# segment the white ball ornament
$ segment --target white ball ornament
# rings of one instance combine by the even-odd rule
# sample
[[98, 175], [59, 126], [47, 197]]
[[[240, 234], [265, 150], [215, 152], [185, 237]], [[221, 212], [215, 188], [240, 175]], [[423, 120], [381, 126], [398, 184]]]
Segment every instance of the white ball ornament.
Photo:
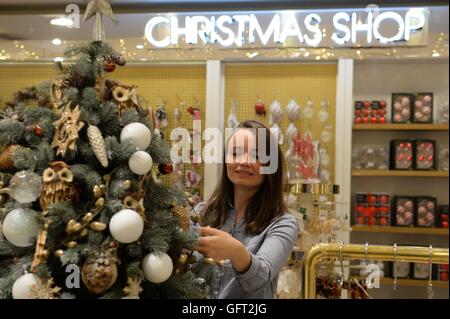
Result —
[[128, 163], [129, 165], [130, 170], [134, 173], [138, 175], [143, 175], [148, 173], [151, 169], [153, 164], [152, 157], [147, 152], [143, 151], [136, 151], [130, 158]]
[[167, 254], [163, 253], [156, 254], [150, 253], [144, 258], [142, 266], [145, 278], [149, 281], [153, 283], [161, 283], [167, 280], [171, 276], [173, 269], [173, 263], [171, 259]]
[[142, 218], [136, 211], [129, 209], [124, 209], [114, 214], [110, 221], [109, 226], [109, 230], [113, 238], [119, 242], [125, 244], [134, 242], [138, 240], [141, 236], [143, 232], [144, 227], [144, 223]]
[[121, 142], [128, 140], [132, 140], [136, 145], [139, 150], [144, 150], [148, 148], [151, 142], [151, 133], [148, 127], [143, 124], [138, 122], [134, 122], [127, 125], [122, 129], [120, 137]]
[[4, 219], [2, 227], [2, 231], [6, 239], [12, 244], [18, 247], [26, 247], [30, 246], [34, 244], [33, 238], [37, 238], [41, 227], [37, 219], [39, 215], [38, 213], [28, 208], [18, 208], [9, 212]]
[[10, 181], [9, 186], [11, 192], [11, 196], [19, 203], [30, 203], [35, 201], [40, 196], [42, 189], [42, 177], [31, 171], [22, 170], [18, 172], [12, 177]]
[[39, 284], [39, 277], [36, 275], [31, 273], [27, 273], [18, 278], [14, 283], [12, 289], [12, 295], [14, 299], [31, 299], [32, 297], [32, 289], [33, 287], [37, 287]]

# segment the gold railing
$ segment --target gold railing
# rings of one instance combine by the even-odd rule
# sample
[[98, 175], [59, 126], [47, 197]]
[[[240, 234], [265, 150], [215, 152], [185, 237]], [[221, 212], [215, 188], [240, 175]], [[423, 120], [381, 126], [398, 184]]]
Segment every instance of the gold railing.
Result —
[[339, 244], [317, 244], [307, 251], [304, 257], [303, 268], [304, 266], [304, 295], [305, 299], [316, 299], [316, 287], [317, 267], [318, 263], [328, 258], [337, 258], [345, 260], [353, 259], [362, 260], [399, 261], [425, 263], [430, 263], [430, 259], [433, 264], [449, 264], [449, 248], [434, 248], [426, 247], [404, 246], [387, 246], [375, 245]]

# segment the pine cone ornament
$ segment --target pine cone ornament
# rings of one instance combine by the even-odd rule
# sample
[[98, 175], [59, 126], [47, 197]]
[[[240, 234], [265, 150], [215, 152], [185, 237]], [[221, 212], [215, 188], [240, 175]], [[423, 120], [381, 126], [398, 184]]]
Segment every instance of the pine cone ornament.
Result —
[[109, 60], [111, 60], [117, 64], [117, 65], [121, 66], [125, 66], [127, 62], [125, 56], [119, 53], [112, 53], [109, 58]]
[[174, 215], [178, 218], [181, 229], [185, 231], [189, 229], [190, 227], [190, 219], [189, 214], [185, 207], [181, 206], [173, 206], [171, 210]]
[[0, 170], [4, 171], [13, 169], [14, 168], [13, 159], [12, 159], [14, 152], [20, 148], [22, 148], [18, 145], [11, 145], [3, 151], [4, 152], [0, 154]]
[[108, 162], [106, 151], [105, 143], [103, 138], [101, 132], [98, 127], [91, 125], [90, 125], [87, 130], [87, 134], [89, 139], [90, 144], [94, 153], [99, 161], [103, 167], [107, 167], [109, 163]]
[[82, 267], [81, 275], [83, 283], [91, 293], [98, 294], [102, 294], [114, 284], [116, 280], [118, 275], [117, 264], [117, 259], [109, 253], [102, 252], [102, 253], [92, 255], [88, 256], [85, 262]]
[[64, 87], [78, 87], [76, 88], [84, 87], [86, 84], [86, 79], [82, 76], [76, 73], [71, 73], [71, 74], [64, 78], [61, 83]]

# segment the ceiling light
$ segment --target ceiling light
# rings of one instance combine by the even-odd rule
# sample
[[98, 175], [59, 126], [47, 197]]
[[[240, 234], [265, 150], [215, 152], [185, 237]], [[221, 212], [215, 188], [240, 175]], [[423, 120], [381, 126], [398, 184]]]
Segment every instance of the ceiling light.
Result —
[[62, 41], [58, 38], [56, 38], [52, 40], [52, 44], [56, 45], [58, 46], [62, 44]]
[[255, 56], [259, 55], [259, 53], [255, 51], [256, 52], [251, 53], [247, 52], [249, 53], [246, 53], [247, 57], [251, 59], [252, 58], [257, 57]]
[[140, 49], [144, 49], [144, 45], [140, 44], [139, 44], [135, 46], [137, 47], [135, 48]]
[[50, 23], [52, 25], [60, 26], [64, 26], [68, 27], [69, 26], [73, 26], [74, 23], [73, 20], [67, 18], [61, 17], [60, 18], [56, 18], [51, 20]]
[[56, 57], [54, 60], [54, 62], [62, 62], [65, 60], [61, 57]]
[[311, 54], [309, 52], [305, 52], [304, 55], [304, 57], [307, 57]]
[[436, 52], [432, 54], [432, 57], [438, 57], [441, 55], [437, 52]]

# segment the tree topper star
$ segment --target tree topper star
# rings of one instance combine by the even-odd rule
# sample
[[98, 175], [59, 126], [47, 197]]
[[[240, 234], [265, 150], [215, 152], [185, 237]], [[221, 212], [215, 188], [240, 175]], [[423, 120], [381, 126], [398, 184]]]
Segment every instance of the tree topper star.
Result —
[[89, 0], [87, 6], [83, 20], [85, 22], [91, 18], [95, 15], [96, 17], [93, 34], [94, 40], [99, 41], [103, 41], [105, 38], [104, 31], [104, 27], [102, 19], [103, 15], [108, 17], [117, 24], [117, 20], [114, 19], [114, 15], [110, 3], [111, 0]]

